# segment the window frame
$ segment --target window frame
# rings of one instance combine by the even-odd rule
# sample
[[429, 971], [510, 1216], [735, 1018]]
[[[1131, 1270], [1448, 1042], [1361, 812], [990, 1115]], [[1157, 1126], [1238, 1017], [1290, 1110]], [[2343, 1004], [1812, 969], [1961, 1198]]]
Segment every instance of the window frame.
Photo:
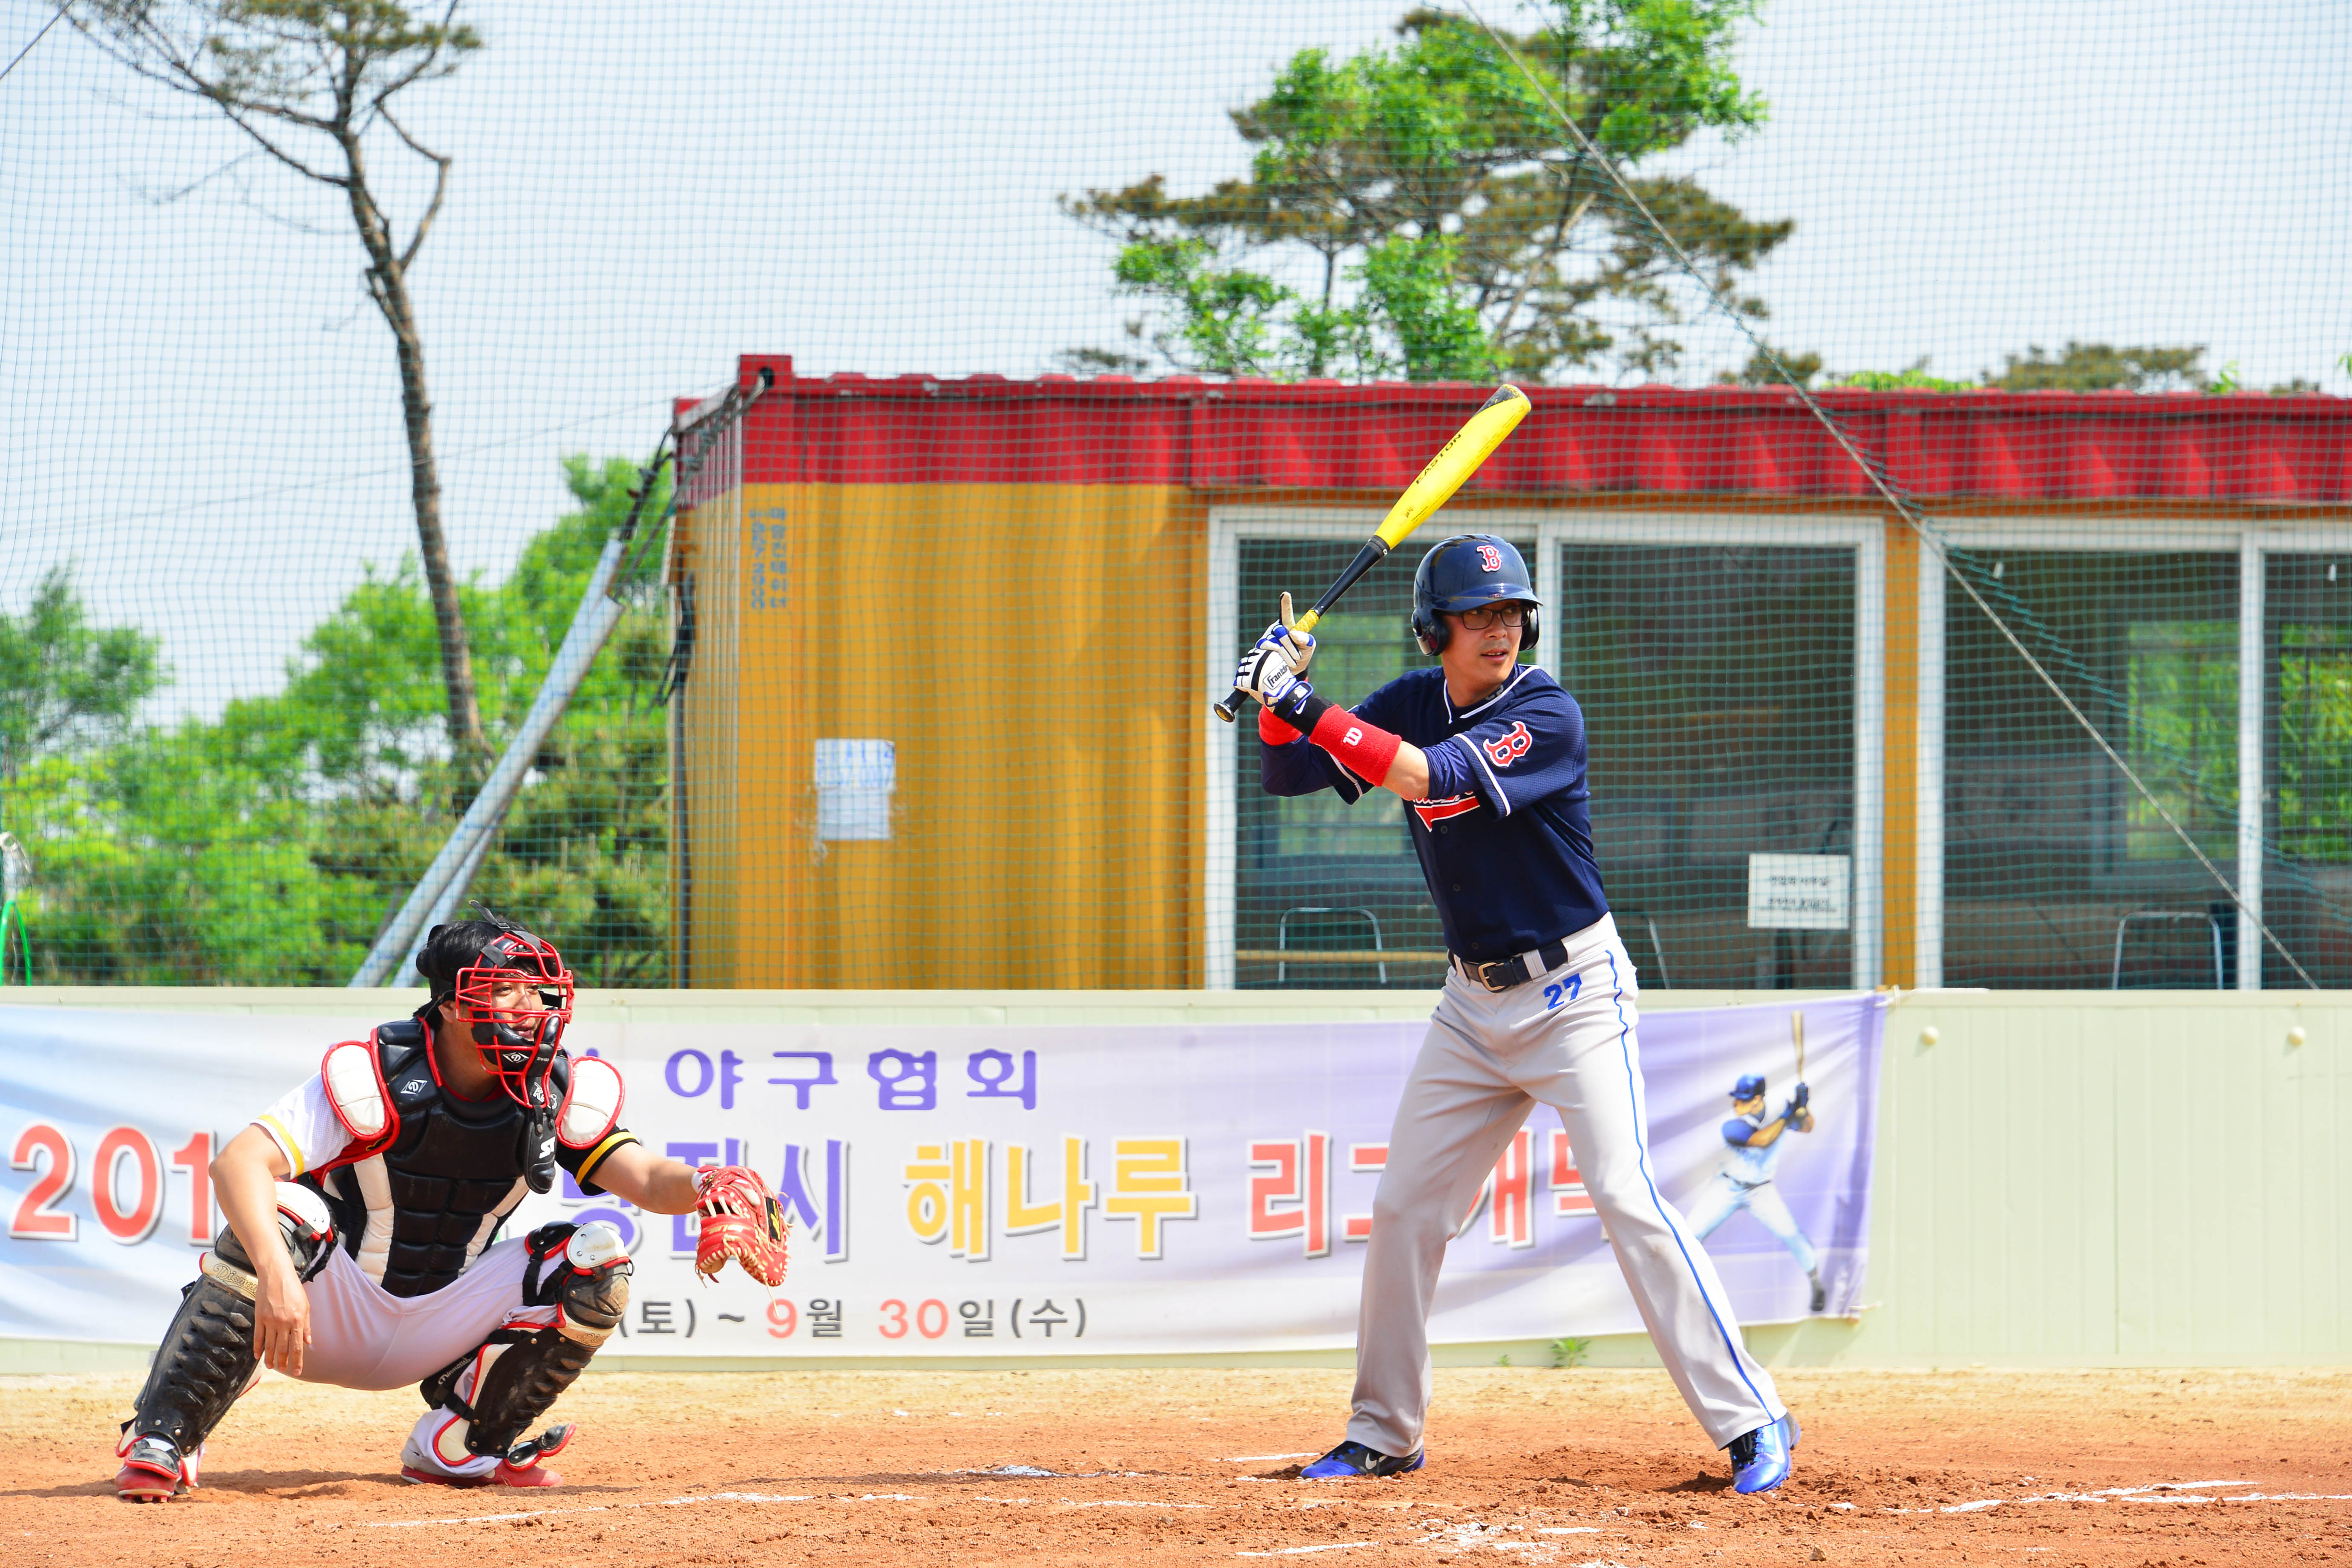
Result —
[[[2054, 522], [2044, 517], [1957, 515], [1939, 520], [1937, 532], [1952, 546], [1973, 551], [2028, 550], [2095, 553], [2230, 553], [2239, 555], [2239, 778], [2262, 779], [2265, 764], [2266, 558], [2272, 554], [2352, 554], [2352, 525], [2333, 521], [2282, 525], [2281, 520], [2235, 521], [2210, 514], [2180, 513]], [[1939, 988], [1943, 982], [1945, 931], [1944, 774], [1947, 688], [1945, 572], [1939, 562], [1918, 574], [1918, 677], [1920, 699], [1916, 898], [1919, 988]], [[2240, 788], [2235, 867], [2240, 898], [2255, 910], [2263, 908], [2264, 819], [2261, 791]], [[2238, 915], [2236, 989], [2262, 990], [2263, 938], [2255, 917], [2242, 908]]]
[[[1853, 981], [1858, 990], [1877, 984], [1883, 945], [1886, 522], [1879, 513], [1798, 512], [1763, 516], [1719, 510], [1608, 510], [1564, 506], [1493, 508], [1454, 514], [1453, 523], [1537, 540], [1536, 557], [1528, 563], [1538, 594], [1549, 598], [1562, 547], [1567, 544], [1845, 548], [1854, 551]], [[1237, 595], [1241, 541], [1250, 539], [1355, 542], [1369, 537], [1385, 515], [1381, 507], [1304, 506], [1245, 503], [1210, 508], [1204, 610], [1206, 664], [1202, 718], [1207, 794], [1203, 802], [1202, 984], [1209, 990], [1234, 989], [1237, 916], [1238, 745], [1252, 714], [1227, 725], [1205, 709], [1228, 692], [1242, 631]], [[1559, 638], [1540, 640], [1531, 661], [1557, 678]], [[1419, 558], [1410, 541], [1396, 553]]]

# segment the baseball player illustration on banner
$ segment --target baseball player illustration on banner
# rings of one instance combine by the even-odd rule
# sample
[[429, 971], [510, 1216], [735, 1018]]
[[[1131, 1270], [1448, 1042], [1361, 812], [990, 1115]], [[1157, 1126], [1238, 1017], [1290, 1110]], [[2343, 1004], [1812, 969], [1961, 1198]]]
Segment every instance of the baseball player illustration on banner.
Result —
[[1555, 1107], [1643, 1322], [1677, 1387], [1712, 1442], [1728, 1450], [1739, 1492], [1770, 1490], [1787, 1479], [1800, 1432], [1766, 1372], [1747, 1352], [1723, 1284], [1691, 1228], [1660, 1192], [1649, 1152], [1633, 965], [1614, 928], [1591, 837], [1582, 715], [1573, 699], [1544, 670], [1517, 661], [1539, 640], [1539, 603], [1517, 550], [1498, 536], [1471, 533], [1443, 540], [1423, 558], [1414, 579], [1412, 632], [1439, 666], [1408, 672], [1346, 710], [1317, 694], [1307, 678], [1316, 639], [1294, 626], [1290, 604], [1239, 663], [1234, 685], [1260, 700], [1261, 785], [1277, 796], [1333, 790], [1350, 805], [1376, 786], [1397, 794], [1451, 953], [1445, 984], [1395, 1114], [1364, 1265], [1352, 1413], [1342, 1442], [1301, 1472], [1308, 1479], [1381, 1477], [1421, 1468], [1433, 1375], [1426, 1331], [1444, 1250], [1501, 1152], [1538, 1101]]
[[497, 1232], [528, 1194], [550, 1191], [559, 1165], [589, 1194], [610, 1191], [655, 1214], [702, 1214], [697, 1268], [712, 1274], [732, 1255], [766, 1284], [781, 1283], [784, 1260], [783, 1215], [759, 1176], [744, 1168], [698, 1168], [651, 1154], [621, 1122], [625, 1084], [611, 1063], [565, 1053], [560, 1039], [572, 1015], [573, 979], [554, 946], [485, 910], [484, 918], [434, 928], [418, 960], [432, 996], [415, 1015], [328, 1049], [318, 1074], [296, 1086], [234, 1137], [210, 1165], [226, 1226], [184, 1293], [119, 1443], [118, 1496], [158, 1502], [197, 1485], [205, 1439], [266, 1366], [303, 1381], [368, 1390], [417, 1384], [426, 1406], [400, 1452], [405, 1479], [457, 1486], [554, 1487], [562, 1479], [542, 1465], [575, 1435], [568, 1424], [526, 1436], [623, 1320], [633, 1265], [612, 1225], [554, 1223], [501, 1242]]
[[1822, 1313], [1827, 1303], [1827, 1289], [1820, 1275], [1815, 1250], [1773, 1185], [1775, 1168], [1789, 1147], [1788, 1133], [1811, 1133], [1815, 1128], [1808, 1085], [1799, 1080], [1783, 1110], [1770, 1121], [1766, 1119], [1767, 1079], [1759, 1073], [1742, 1076], [1730, 1089], [1733, 1115], [1721, 1125], [1728, 1153], [1694, 1205], [1686, 1219], [1702, 1242], [1743, 1208], [1786, 1247], [1811, 1284], [1810, 1312]]

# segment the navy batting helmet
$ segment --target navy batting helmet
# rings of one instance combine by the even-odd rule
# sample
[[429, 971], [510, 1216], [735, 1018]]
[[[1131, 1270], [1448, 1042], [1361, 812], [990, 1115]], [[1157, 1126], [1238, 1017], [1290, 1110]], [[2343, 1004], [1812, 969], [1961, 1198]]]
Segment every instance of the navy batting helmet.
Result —
[[1425, 554], [1415, 575], [1412, 627], [1423, 651], [1433, 656], [1444, 651], [1453, 629], [1442, 617], [1500, 600], [1519, 600], [1528, 605], [1520, 643], [1521, 652], [1534, 649], [1538, 640], [1538, 598], [1523, 559], [1509, 542], [1493, 534], [1463, 534], [1442, 541]]
[[1731, 1096], [1736, 1101], [1759, 1098], [1766, 1093], [1767, 1079], [1761, 1074], [1748, 1074], [1738, 1079], [1731, 1091]]

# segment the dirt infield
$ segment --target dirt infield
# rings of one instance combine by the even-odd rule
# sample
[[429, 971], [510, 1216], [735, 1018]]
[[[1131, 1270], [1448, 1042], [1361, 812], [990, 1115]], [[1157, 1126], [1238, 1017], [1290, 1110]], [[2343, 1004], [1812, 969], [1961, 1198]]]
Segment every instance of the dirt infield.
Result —
[[1427, 1470], [1387, 1482], [1313, 1485], [1293, 1479], [1300, 1456], [1338, 1439], [1349, 1382], [1345, 1373], [1158, 1371], [613, 1375], [584, 1380], [557, 1413], [583, 1426], [558, 1490], [451, 1490], [399, 1484], [394, 1449], [420, 1406], [408, 1394], [357, 1394], [268, 1380], [234, 1411], [209, 1447], [204, 1489], [163, 1507], [132, 1508], [111, 1498], [111, 1434], [137, 1382], [127, 1376], [0, 1379], [0, 1420], [12, 1462], [0, 1499], [0, 1561], [10, 1564], [392, 1563], [413, 1568], [467, 1563], [721, 1564], [837, 1561], [915, 1564], [1187, 1563], [1330, 1553], [1352, 1562], [1418, 1562], [1467, 1556], [1580, 1564], [2215, 1564], [2352, 1562], [2352, 1371], [1783, 1373], [1780, 1384], [1806, 1426], [1796, 1479], [1776, 1498], [1738, 1498], [1658, 1372], [1440, 1371]]

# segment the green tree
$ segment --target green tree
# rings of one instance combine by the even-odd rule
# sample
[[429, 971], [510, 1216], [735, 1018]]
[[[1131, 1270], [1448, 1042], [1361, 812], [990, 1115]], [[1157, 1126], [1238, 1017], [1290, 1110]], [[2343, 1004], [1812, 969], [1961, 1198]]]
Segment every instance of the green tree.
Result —
[[93, 628], [66, 568], [58, 565], [42, 576], [22, 617], [0, 612], [0, 788], [44, 753], [100, 742], [128, 727], [135, 707], [162, 682], [156, 640], [133, 627]]
[[1759, 387], [1784, 384], [1810, 387], [1825, 368], [1820, 353], [1771, 349], [1769, 345], [1759, 345], [1740, 370], [1717, 373], [1717, 384]]
[[[1559, 126], [1538, 89], [1473, 19], [1419, 8], [1398, 24], [1402, 43], [1336, 59], [1323, 49], [1302, 50], [1281, 68], [1267, 95], [1231, 116], [1253, 153], [1250, 174], [1196, 196], [1170, 195], [1162, 177], [1063, 200], [1066, 212], [1120, 241], [1116, 286], [1155, 310], [1129, 329], [1176, 369], [1238, 375], [1540, 379], [1608, 360], [1639, 373], [1673, 366], [1688, 298], [1671, 251]], [[1611, 160], [1626, 168], [1682, 145], [1704, 128], [1737, 137], [1764, 121], [1765, 102], [1743, 88], [1729, 62], [1736, 27], [1758, 0], [1553, 0], [1549, 27], [1509, 40], [1548, 92]], [[1633, 175], [1633, 188], [1736, 309], [1761, 317], [1766, 308], [1734, 286], [1793, 230], [1791, 222], [1754, 222], [1685, 175]], [[1133, 363], [1127, 354], [1081, 349], [1066, 359], [1082, 369]], [[1304, 291], [1281, 279], [1313, 279]]]
[[2035, 344], [2023, 355], [2007, 354], [2002, 373], [1985, 372], [1985, 384], [2011, 392], [2050, 390], [2088, 392], [2120, 389], [2143, 393], [2196, 387], [2204, 347], [2116, 347], [2104, 343], [2085, 343], [2070, 340], [2054, 359]]
[[[12, 826], [35, 851], [42, 876], [29, 905], [35, 972], [47, 981], [80, 983], [341, 984], [457, 822], [471, 774], [448, 752], [435, 614], [413, 560], [388, 573], [372, 572], [308, 637], [280, 692], [231, 702], [217, 719], [132, 734], [102, 752], [49, 755], [29, 768], [8, 795]], [[650, 608], [627, 613], [536, 763], [540, 776], [520, 795], [471, 890], [554, 939], [587, 984], [664, 984], [667, 979], [667, 731], [656, 694], [668, 642], [665, 617]], [[531, 542], [503, 583], [463, 584], [464, 610], [477, 627], [492, 733], [512, 732], [539, 689], [606, 538], [628, 510], [635, 465], [573, 458], [564, 465], [576, 509]], [[666, 476], [646, 504], [658, 516], [669, 497]]]
[[1858, 371], [1847, 373], [1837, 380], [1836, 384], [1843, 387], [1868, 390], [1921, 390], [1946, 393], [1963, 393], [1979, 390], [1977, 383], [1935, 376], [1927, 371], [1928, 360], [1924, 356], [1899, 372]]
[[[454, 750], [469, 763], [487, 768], [490, 749], [483, 730], [470, 642], [457, 583], [448, 562], [420, 323], [408, 289], [410, 271], [445, 203], [454, 160], [418, 142], [394, 115], [393, 100], [411, 87], [450, 75], [482, 42], [472, 27], [457, 24], [457, 0], [450, 0], [436, 21], [394, 0], [67, 0], [66, 16], [100, 47], [145, 79], [212, 105], [276, 164], [341, 194], [367, 259], [364, 286], [394, 337], [410, 460], [412, 500], [421, 561], [435, 616], [446, 725]], [[370, 169], [369, 152], [384, 132], [433, 173], [430, 196], [404, 239]]]

